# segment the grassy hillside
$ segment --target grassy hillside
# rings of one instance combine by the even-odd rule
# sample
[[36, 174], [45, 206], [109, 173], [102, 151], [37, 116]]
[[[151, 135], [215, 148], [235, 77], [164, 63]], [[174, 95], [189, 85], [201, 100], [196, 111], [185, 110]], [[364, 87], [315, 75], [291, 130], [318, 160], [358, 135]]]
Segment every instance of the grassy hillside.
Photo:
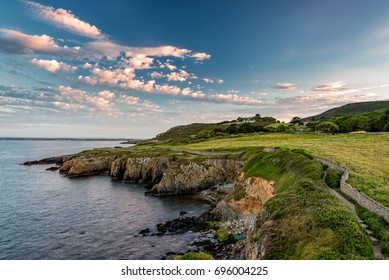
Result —
[[326, 120], [337, 124], [339, 128], [339, 132], [346, 133], [356, 131], [378, 132], [383, 131], [389, 131], [389, 106], [388, 108], [360, 114], [334, 117], [326, 119]]
[[327, 190], [322, 179], [324, 171], [322, 165], [309, 159], [303, 155], [279, 149], [271, 153], [261, 152], [255, 156], [245, 165], [244, 169], [246, 176], [259, 176], [275, 181], [275, 189], [276, 195], [265, 204], [268, 215], [264, 218], [260, 219], [257, 224], [258, 230], [255, 237], [261, 243], [266, 240], [266, 248], [265, 259], [373, 259], [373, 253], [368, 235], [365, 230], [361, 228], [356, 217], [352, 214], [350, 210]]
[[241, 150], [255, 152], [267, 146], [274, 147], [281, 147], [293, 149], [303, 148], [313, 155], [329, 159], [339, 163], [350, 169], [350, 177], [349, 181], [355, 188], [364, 193], [388, 207], [389, 205], [389, 134], [379, 135], [362, 135], [342, 134], [329, 136], [325, 135], [307, 134], [284, 134], [279, 133], [275, 134], [252, 135], [240, 137], [211, 140], [192, 144], [184, 144], [178, 145], [179, 147], [203, 150], [222, 150], [237, 151]]
[[271, 117], [253, 117], [251, 122], [247, 122], [243, 121], [239, 122], [235, 120], [233, 121], [226, 121], [219, 123], [195, 123], [187, 125], [177, 126], [170, 129], [165, 132], [158, 135], [154, 138], [159, 142], [180, 143], [187, 143], [191, 141], [201, 140], [216, 137], [223, 137], [239, 133], [246, 133], [263, 131], [267, 131], [265, 127], [277, 122], [277, 120]]
[[364, 102], [347, 104], [343, 106], [331, 109], [320, 114], [315, 116], [309, 117], [302, 119], [305, 121], [314, 121], [321, 120], [334, 117], [341, 116], [357, 114], [369, 112], [382, 109], [389, 108], [389, 100], [385, 101], [380, 101]]

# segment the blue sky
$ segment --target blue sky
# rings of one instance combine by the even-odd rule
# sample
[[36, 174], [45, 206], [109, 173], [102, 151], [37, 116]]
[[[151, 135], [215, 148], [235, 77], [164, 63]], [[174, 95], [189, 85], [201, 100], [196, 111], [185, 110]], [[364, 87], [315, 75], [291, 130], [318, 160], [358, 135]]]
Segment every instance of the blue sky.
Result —
[[296, 116], [310, 116], [334, 107], [353, 102], [389, 99], [389, 1], [359, 0], [318, 1], [314, 0], [276, 1], [249, 0], [241, 1], [162, 1], [140, 0], [26, 1], [0, 1], [0, 137], [151, 137], [173, 126], [195, 122], [212, 122], [235, 119], [240, 116], [251, 116], [258, 113], [287, 121]]

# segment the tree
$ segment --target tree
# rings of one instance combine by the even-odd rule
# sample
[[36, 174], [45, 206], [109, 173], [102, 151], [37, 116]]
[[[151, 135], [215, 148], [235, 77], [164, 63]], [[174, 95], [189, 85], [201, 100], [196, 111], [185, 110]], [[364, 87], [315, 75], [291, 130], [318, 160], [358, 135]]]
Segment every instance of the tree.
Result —
[[231, 124], [226, 130], [227, 133], [232, 134], [237, 134], [238, 132], [238, 125], [236, 124]]
[[306, 124], [306, 128], [307, 126], [311, 131], [315, 131], [316, 130], [316, 126], [319, 124], [316, 122], [309, 122]]
[[299, 117], [293, 117], [290, 122], [292, 124], [298, 124], [302, 125], [303, 123], [302, 119]]
[[243, 124], [239, 126], [238, 131], [240, 133], [250, 133], [255, 132], [255, 127], [249, 123], [243, 123]]
[[339, 131], [339, 126], [336, 124], [332, 122], [326, 121], [327, 122], [323, 122], [317, 125], [315, 129], [316, 129], [317, 133], [318, 132], [329, 134], [333, 134]]
[[282, 124], [277, 126], [275, 131], [278, 132], [286, 132], [287, 127], [284, 125]]

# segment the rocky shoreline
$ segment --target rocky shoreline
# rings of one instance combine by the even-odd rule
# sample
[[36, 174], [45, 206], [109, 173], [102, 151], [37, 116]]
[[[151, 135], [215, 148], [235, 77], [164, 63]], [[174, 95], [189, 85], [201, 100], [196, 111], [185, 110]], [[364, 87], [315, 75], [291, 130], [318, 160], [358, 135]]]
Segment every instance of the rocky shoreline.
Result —
[[[186, 216], [184, 211], [179, 218], [156, 225], [154, 229], [147, 228], [140, 231], [139, 236], [174, 234], [182, 234], [188, 232], [197, 232], [200, 236], [190, 244], [197, 251], [205, 252], [217, 259], [242, 259], [243, 242], [254, 228], [256, 215], [260, 212], [265, 201], [272, 196], [272, 182], [262, 181], [262, 185], [257, 182], [245, 180], [242, 170], [245, 161], [223, 158], [199, 157], [195, 159], [177, 155], [151, 156], [119, 156], [109, 153], [105, 156], [92, 154], [67, 155], [26, 162], [23, 164], [28, 166], [33, 165], [54, 164], [57, 165], [46, 169], [53, 171], [57, 170], [69, 178], [98, 175], [110, 176], [114, 180], [120, 180], [131, 183], [136, 183], [146, 188], [145, 194], [154, 196], [190, 194], [198, 193], [201, 198], [211, 203], [211, 209], [199, 217]], [[245, 193], [238, 198], [234, 197], [233, 190], [238, 186]], [[171, 259], [184, 252], [171, 252], [163, 258]], [[264, 194], [264, 198], [258, 197]], [[258, 192], [261, 188], [265, 190]]]

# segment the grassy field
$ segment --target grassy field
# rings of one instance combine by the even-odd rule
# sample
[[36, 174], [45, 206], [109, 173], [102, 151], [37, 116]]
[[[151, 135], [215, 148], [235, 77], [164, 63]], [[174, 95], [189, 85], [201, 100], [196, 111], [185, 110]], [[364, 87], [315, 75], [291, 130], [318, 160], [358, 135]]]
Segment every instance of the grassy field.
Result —
[[389, 134], [381, 135], [358, 135], [346, 134], [332, 135], [300, 134], [262, 134], [264, 135], [248, 136], [211, 140], [198, 143], [177, 145], [176, 147], [203, 150], [212, 150], [216, 151], [221, 150], [246, 150], [253, 151], [258, 150], [264, 147], [281, 147], [293, 149], [302, 148], [314, 155], [332, 160], [346, 166], [350, 171], [350, 175], [349, 183], [362, 192], [368, 195], [389, 208]]

